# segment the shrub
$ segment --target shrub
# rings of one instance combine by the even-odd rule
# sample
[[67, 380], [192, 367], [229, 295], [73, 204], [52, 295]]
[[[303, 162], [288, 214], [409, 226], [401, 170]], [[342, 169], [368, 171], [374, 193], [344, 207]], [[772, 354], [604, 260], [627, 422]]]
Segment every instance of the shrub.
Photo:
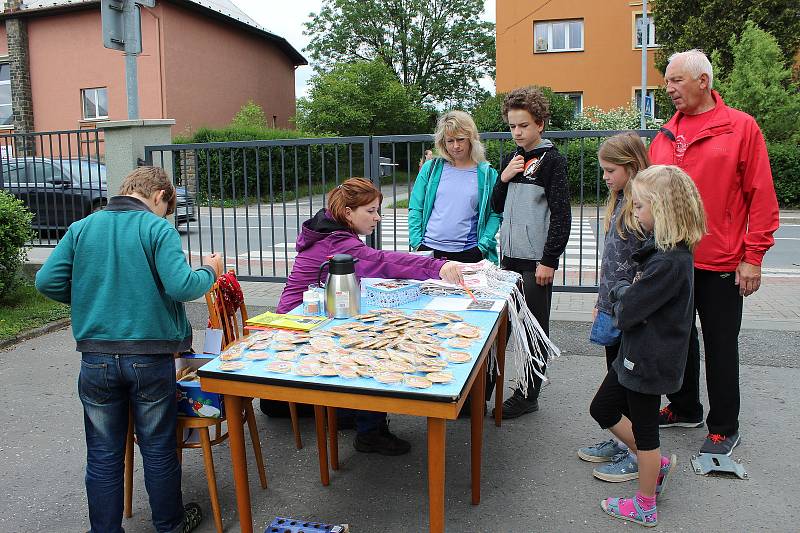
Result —
[[[473, 117], [480, 132], [508, 131], [508, 126], [502, 119], [502, 105], [505, 94], [501, 93], [494, 96], [489, 96], [478, 106], [472, 112]], [[565, 130], [570, 129], [574, 114], [574, 108], [572, 102], [562, 96], [555, 93], [548, 87], [539, 87], [543, 94], [550, 102], [549, 108], [551, 116], [547, 125], [547, 130]]]
[[800, 147], [795, 144], [786, 144], [771, 143], [767, 145], [777, 198], [781, 207], [800, 207]]
[[266, 116], [262, 107], [251, 100], [247, 100], [249, 101], [241, 107], [234, 117], [231, 123], [232, 127], [246, 127], [266, 128], [267, 126]]
[[4, 191], [0, 191], [0, 298], [14, 288], [18, 280], [19, 270], [26, 259], [26, 249], [25, 244], [34, 236], [31, 227], [32, 213], [25, 208], [23, 202]]

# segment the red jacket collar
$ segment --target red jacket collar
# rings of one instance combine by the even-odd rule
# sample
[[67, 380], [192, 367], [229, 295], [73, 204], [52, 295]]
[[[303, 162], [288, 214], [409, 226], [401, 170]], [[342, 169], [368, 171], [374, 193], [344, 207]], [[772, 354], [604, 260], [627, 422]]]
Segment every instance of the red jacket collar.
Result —
[[[725, 104], [722, 98], [717, 91], [713, 90], [711, 94], [715, 104], [712, 114], [708, 122], [698, 134], [695, 140], [703, 137], [714, 136], [732, 131], [732, 123], [729, 111], [730, 108]], [[673, 116], [660, 130], [663, 132], [673, 141], [675, 140], [675, 133], [679, 120], [683, 118], [684, 113], [677, 111]]]

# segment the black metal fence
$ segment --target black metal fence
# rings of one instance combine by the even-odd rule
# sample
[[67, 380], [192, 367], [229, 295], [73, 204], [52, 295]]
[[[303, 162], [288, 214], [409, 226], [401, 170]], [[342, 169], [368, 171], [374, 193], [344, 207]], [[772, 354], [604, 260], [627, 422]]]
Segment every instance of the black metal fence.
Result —
[[59, 238], [70, 224], [103, 207], [107, 203], [106, 172], [103, 160], [103, 130], [93, 129], [80, 129], [45, 132], [6, 134], [0, 135], [0, 188], [20, 199], [33, 214], [32, 226], [36, 234], [31, 244], [37, 246], [55, 246]]
[[[170, 165], [176, 182], [185, 187], [197, 202], [197, 218], [179, 227], [190, 264], [199, 264], [201, 256], [220, 251], [243, 280], [283, 281], [290, 274], [295, 254], [295, 241], [302, 223], [326, 204], [325, 192], [353, 175], [371, 179], [383, 191], [382, 221], [374, 234], [365, 238], [368, 244], [381, 249], [408, 251], [408, 229], [407, 202], [425, 150], [433, 148], [433, 135], [374, 136], [147, 146], [145, 150], [147, 164]], [[556, 131], [545, 134], [567, 158], [573, 213], [572, 233], [556, 279], [556, 291], [594, 292], [598, 283], [601, 252], [603, 205], [606, 193], [597, 159], [597, 148], [604, 138], [619, 133], [615, 131]], [[482, 133], [488, 161], [497, 169], [503, 157], [516, 149], [509, 132]], [[652, 138], [656, 132], [651, 130], [638, 131], [643, 138]]]

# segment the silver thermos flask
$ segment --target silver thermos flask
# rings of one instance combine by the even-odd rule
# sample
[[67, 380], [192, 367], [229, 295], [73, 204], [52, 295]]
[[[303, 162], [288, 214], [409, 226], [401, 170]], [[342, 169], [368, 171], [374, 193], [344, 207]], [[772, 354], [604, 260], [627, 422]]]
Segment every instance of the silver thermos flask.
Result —
[[327, 315], [333, 318], [349, 318], [360, 313], [360, 286], [355, 274], [355, 263], [359, 260], [347, 254], [338, 254], [328, 258], [319, 268], [318, 282], [321, 283], [323, 268], [328, 264], [328, 276], [325, 285], [325, 304]]

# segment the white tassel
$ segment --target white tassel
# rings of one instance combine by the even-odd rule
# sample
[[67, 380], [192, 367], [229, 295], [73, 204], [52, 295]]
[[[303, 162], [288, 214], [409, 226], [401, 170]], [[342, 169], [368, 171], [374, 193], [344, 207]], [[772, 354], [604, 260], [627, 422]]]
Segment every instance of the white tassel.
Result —
[[[477, 297], [497, 299], [505, 299], [507, 303], [508, 318], [511, 335], [506, 348], [506, 354], [512, 354], [515, 360], [517, 370], [514, 379], [518, 384], [518, 389], [527, 395], [529, 388], [534, 386], [529, 380], [529, 375], [533, 373], [542, 378], [544, 384], [547, 380], [545, 373], [545, 366], [549, 359], [559, 356], [561, 352], [545, 333], [528, 307], [523, 293], [519, 290], [518, 283], [521, 279], [521, 275], [515, 272], [501, 269], [492, 263], [485, 260], [469, 267], [486, 273], [488, 287], [474, 288], [473, 292]], [[431, 296], [456, 295], [463, 296], [463, 289], [450, 289], [436, 285], [423, 285], [422, 292]], [[495, 345], [490, 352], [489, 367], [494, 375], [500, 374]]]

